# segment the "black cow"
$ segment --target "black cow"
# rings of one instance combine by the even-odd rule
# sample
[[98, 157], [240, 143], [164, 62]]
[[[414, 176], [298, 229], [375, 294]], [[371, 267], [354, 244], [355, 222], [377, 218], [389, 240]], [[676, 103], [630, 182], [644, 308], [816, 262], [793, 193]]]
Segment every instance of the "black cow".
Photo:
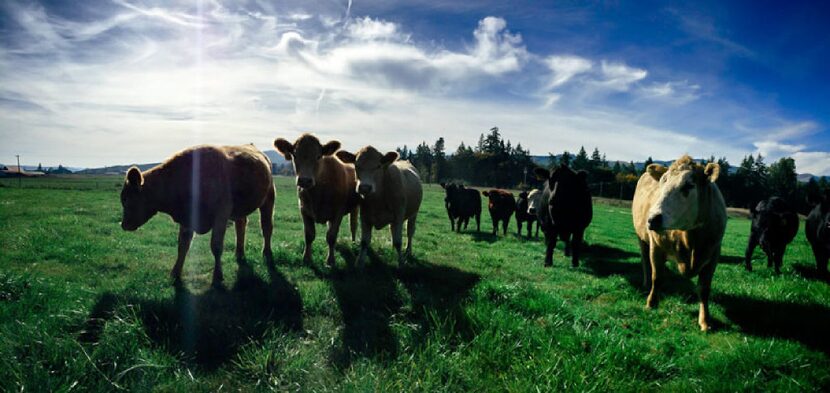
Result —
[[493, 235], [496, 235], [499, 222], [502, 222], [503, 232], [506, 235], [509, 222], [516, 208], [516, 202], [513, 194], [507, 191], [499, 189], [493, 189], [482, 193], [484, 196], [489, 198], [488, 208], [490, 213], [493, 224]]
[[461, 184], [449, 183], [441, 183], [442, 188], [444, 188], [446, 193], [445, 200], [445, 205], [450, 221], [452, 230], [460, 233], [462, 224], [466, 231], [470, 218], [474, 216], [476, 221], [476, 230], [480, 232], [481, 200], [480, 192], [474, 189], [468, 188]]
[[828, 272], [828, 261], [830, 258], [830, 191], [827, 191], [816, 206], [811, 211], [806, 220], [805, 230], [807, 239], [811, 245], [816, 261], [816, 265], [819, 273], [827, 278]]
[[755, 248], [759, 243], [766, 254], [768, 261], [768, 267], [775, 267], [775, 272], [779, 274], [783, 261], [783, 256], [787, 246], [794, 238], [798, 230], [799, 223], [797, 215], [782, 198], [773, 197], [758, 203], [756, 207], [751, 208], [752, 227], [745, 256], [745, 266], [748, 271], [752, 271], [751, 259]]
[[552, 266], [552, 256], [558, 237], [566, 242], [566, 257], [569, 250], [572, 255], [572, 264], [575, 268], [579, 263], [579, 253], [585, 230], [592, 220], [592, 201], [587, 182], [587, 173], [583, 171], [576, 172], [563, 163], [558, 167], [549, 171], [542, 168], [535, 168], [534, 173], [540, 181], [544, 181], [544, 189], [542, 193], [542, 208], [537, 209], [537, 215], [545, 237], [547, 247], [544, 265], [548, 267]]
[[[522, 226], [526, 221], [527, 225], [527, 237], [531, 239], [533, 223], [537, 221], [536, 215], [529, 213], [529, 205], [528, 192], [520, 192], [516, 207], [517, 235], [521, 237]], [[539, 228], [539, 224], [536, 227], [536, 236], [538, 239]]]

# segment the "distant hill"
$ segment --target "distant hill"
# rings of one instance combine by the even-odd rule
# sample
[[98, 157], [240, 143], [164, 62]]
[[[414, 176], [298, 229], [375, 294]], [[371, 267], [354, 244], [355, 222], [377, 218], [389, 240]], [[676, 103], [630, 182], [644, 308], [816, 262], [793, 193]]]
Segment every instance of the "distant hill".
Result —
[[[129, 165], [120, 165], [110, 166], [98, 168], [92, 168], [86, 169], [76, 172], [78, 174], [94, 175], [109, 174], [125, 174], [130, 167], [134, 165], [131, 164]], [[135, 165], [142, 171], [147, 170], [159, 164], [160, 163], [152, 163], [150, 164], [139, 164]]]

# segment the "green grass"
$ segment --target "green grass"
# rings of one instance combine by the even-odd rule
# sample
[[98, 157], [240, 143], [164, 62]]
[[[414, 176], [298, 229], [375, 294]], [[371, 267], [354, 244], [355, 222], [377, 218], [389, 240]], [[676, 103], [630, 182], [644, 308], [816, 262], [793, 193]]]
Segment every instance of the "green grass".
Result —
[[314, 246], [315, 266], [301, 264], [302, 228], [294, 190], [289, 179], [278, 178], [274, 246], [276, 269], [270, 271], [262, 261], [258, 214], [250, 217], [246, 250], [249, 264], [236, 268], [232, 229], [226, 239], [224, 290], [210, 288], [212, 263], [207, 236], [196, 236], [184, 268], [185, 287], [176, 290], [167, 278], [176, 254], [176, 228], [168, 217], [159, 215], [134, 234], [120, 230], [119, 178], [93, 177], [72, 179], [24, 179], [24, 189], [16, 188], [16, 180], [3, 180], [0, 195], [0, 391], [89, 391], [126, 389], [132, 391], [296, 390], [311, 391], [610, 391], [802, 391], [830, 389], [830, 284], [815, 278], [813, 258], [802, 232], [788, 249], [782, 275], [771, 273], [760, 250], [756, 251], [755, 271], [748, 274], [740, 263], [750, 224], [741, 218], [729, 219], [722, 259], [714, 278], [711, 310], [716, 323], [711, 333], [698, 332], [695, 282], [673, 276], [664, 288], [665, 297], [657, 310], [645, 310], [639, 259], [628, 208], [596, 203], [593, 224], [588, 228], [582, 268], [571, 269], [558, 248], [552, 269], [542, 268], [543, 242], [516, 239], [514, 221], [509, 236], [492, 237], [486, 211], [481, 233], [450, 234], [440, 187], [427, 185], [410, 267], [398, 268], [386, 229], [375, 233], [371, 261], [362, 273], [348, 267], [359, 250], [341, 230], [337, 268], [324, 267], [325, 246], [322, 226]]

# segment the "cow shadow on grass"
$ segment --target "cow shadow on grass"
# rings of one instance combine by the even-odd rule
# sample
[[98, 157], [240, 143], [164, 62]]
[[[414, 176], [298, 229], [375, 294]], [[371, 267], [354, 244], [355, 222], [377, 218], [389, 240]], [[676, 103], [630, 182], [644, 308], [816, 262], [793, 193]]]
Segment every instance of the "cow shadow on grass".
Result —
[[[640, 254], [599, 244], [592, 244], [588, 246], [583, 245], [581, 263], [590, 274], [602, 278], [613, 276], [621, 276], [633, 287], [644, 293], [648, 292], [650, 288], [643, 288], [643, 272]], [[687, 278], [683, 277], [670, 267], [675, 262], [667, 261], [661, 285], [657, 288], [661, 296], [671, 295], [683, 297], [686, 303], [693, 303], [697, 302], [696, 278]], [[636, 262], [627, 261], [636, 257]]]
[[494, 235], [492, 232], [486, 231], [479, 232], [468, 232], [470, 236], [473, 241], [478, 242], [494, 243], [498, 241], [500, 237], [498, 233]]
[[332, 285], [341, 313], [343, 326], [340, 336], [340, 344], [330, 352], [330, 361], [338, 369], [345, 370], [358, 358], [371, 358], [386, 364], [399, 355], [399, 337], [392, 328], [393, 320], [405, 304], [398, 290], [398, 280], [408, 292], [413, 308], [405, 314], [405, 319], [418, 325], [415, 342], [422, 342], [420, 338], [439, 328], [455, 337], [470, 339], [473, 335], [470, 321], [462, 309], [460, 303], [479, 279], [478, 275], [461, 271], [451, 267], [435, 265], [412, 257], [404, 267], [397, 267], [397, 262], [384, 261], [378, 254], [370, 250], [368, 254], [369, 260], [363, 269], [354, 268], [356, 256], [350, 247], [338, 246], [337, 250], [346, 262], [347, 269], [335, 268], [324, 270], [316, 266], [310, 266], [317, 277], [328, 280]]
[[[718, 260], [718, 264], [741, 265], [745, 264], [745, 257], [743, 256], [725, 255], [721, 255]], [[764, 266], [766, 265], [766, 255], [761, 250], [761, 256], [757, 256], [757, 249], [754, 255], [752, 261], [753, 265], [757, 265], [759, 261], [763, 260]]]
[[475, 335], [472, 323], [463, 308], [463, 302], [469, 295], [470, 290], [480, 281], [480, 276], [474, 273], [468, 272], [449, 266], [437, 265], [415, 258], [410, 258], [409, 263], [397, 271], [397, 276], [406, 288], [412, 300], [412, 310], [407, 319], [419, 325], [416, 335], [415, 342], [423, 343], [425, 337], [436, 331], [448, 337], [452, 345], [471, 340]]
[[279, 272], [269, 263], [269, 282], [257, 276], [246, 261], [239, 265], [237, 280], [230, 289], [212, 287], [203, 293], [194, 293], [184, 285], [176, 285], [173, 299], [150, 300], [134, 295], [127, 296], [109, 293], [104, 293], [93, 307], [81, 333], [80, 341], [91, 343], [98, 342], [106, 321], [112, 319], [122, 307], [133, 307], [147, 335], [153, 343], [170, 353], [207, 370], [214, 370], [234, 357], [241, 346], [260, 339], [272, 326], [290, 332], [302, 332], [302, 303], [298, 290]]
[[817, 281], [826, 283], [830, 284], [830, 275], [820, 274], [814, 263], [812, 266], [808, 265], [800, 264], [793, 264], [792, 267], [796, 274], [808, 280]]
[[354, 269], [356, 257], [351, 248], [338, 245], [337, 250], [346, 262], [348, 269], [332, 268], [325, 271], [313, 263], [310, 267], [318, 278], [327, 280], [331, 283], [341, 313], [343, 326], [340, 336], [340, 345], [336, 346], [330, 354], [330, 362], [340, 370], [346, 369], [358, 358], [372, 358], [385, 362], [398, 356], [398, 340], [390, 326], [391, 317], [403, 305], [395, 286], [393, 269], [385, 263], [371, 249], [368, 254], [369, 260], [363, 269]]
[[750, 298], [745, 296], [724, 294], [718, 294], [714, 296], [713, 301], [723, 307], [725, 316], [736, 325], [742, 332], [755, 336], [776, 338], [797, 341], [810, 348], [830, 355], [830, 341], [826, 338], [830, 329], [830, 307], [814, 303], [806, 304]]

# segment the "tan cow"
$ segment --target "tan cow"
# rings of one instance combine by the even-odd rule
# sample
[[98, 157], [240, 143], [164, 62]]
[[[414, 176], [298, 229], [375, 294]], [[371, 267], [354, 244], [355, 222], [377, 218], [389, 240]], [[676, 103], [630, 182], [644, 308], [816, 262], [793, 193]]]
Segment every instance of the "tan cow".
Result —
[[305, 238], [305, 247], [303, 257], [305, 263], [312, 263], [312, 243], [315, 237], [315, 223], [328, 223], [326, 238], [328, 246], [327, 263], [332, 267], [335, 263], [335, 245], [342, 219], [345, 214], [350, 214], [350, 225], [352, 238], [354, 242], [356, 234], [358, 206], [358, 197], [356, 193], [356, 177], [353, 165], [343, 163], [333, 155], [340, 147], [340, 142], [335, 140], [322, 145], [316, 137], [310, 134], [303, 134], [292, 144], [285, 139], [279, 138], [274, 141], [275, 148], [288, 160], [292, 162], [296, 176], [300, 213], [303, 219]]
[[213, 275], [213, 285], [219, 285], [223, 279], [221, 264], [224, 237], [228, 221], [234, 221], [237, 235], [236, 256], [238, 260], [244, 260], [244, 239], [248, 215], [256, 209], [260, 209], [261, 227], [264, 239], [263, 254], [269, 262], [272, 257], [270, 242], [272, 233], [272, 217], [275, 195], [270, 162], [266, 156], [252, 145], [234, 146], [215, 146], [203, 145], [182, 150], [161, 164], [143, 173], [134, 166], [128, 170], [121, 194], [123, 213], [121, 224], [124, 230], [135, 231], [158, 212], [166, 213], [179, 225], [178, 248], [178, 257], [170, 274], [176, 283], [180, 283], [182, 267], [194, 233], [203, 234], [212, 230], [211, 250], [215, 260]]
[[[390, 152], [383, 155], [373, 147], [367, 146], [357, 152], [357, 155], [341, 150], [336, 154], [343, 162], [354, 163], [358, 180], [357, 191], [362, 198], [360, 203], [361, 215], [361, 249], [357, 266], [362, 267], [371, 241], [372, 227], [379, 229], [391, 224], [393, 246], [397, 250], [399, 264], [403, 264], [411, 254], [412, 242], [416, 226], [416, 220], [423, 194], [420, 178], [415, 169], [408, 161], [397, 161], [399, 156], [397, 152]], [[408, 241], [405, 255], [401, 251], [403, 222], [407, 220], [407, 235]]]
[[632, 206], [633, 223], [639, 240], [644, 274], [644, 286], [651, 286], [646, 305], [649, 309], [657, 306], [658, 298], [656, 291], [665, 268], [667, 257], [677, 262], [679, 272], [686, 277], [699, 276], [698, 282], [700, 307], [698, 320], [701, 330], [706, 331], [710, 326], [708, 303], [712, 279], [720, 253], [727, 218], [724, 200], [715, 182], [721, 168], [713, 162], [705, 166], [695, 163], [689, 156], [685, 155], [666, 168], [658, 164], [650, 164], [638, 182]]

